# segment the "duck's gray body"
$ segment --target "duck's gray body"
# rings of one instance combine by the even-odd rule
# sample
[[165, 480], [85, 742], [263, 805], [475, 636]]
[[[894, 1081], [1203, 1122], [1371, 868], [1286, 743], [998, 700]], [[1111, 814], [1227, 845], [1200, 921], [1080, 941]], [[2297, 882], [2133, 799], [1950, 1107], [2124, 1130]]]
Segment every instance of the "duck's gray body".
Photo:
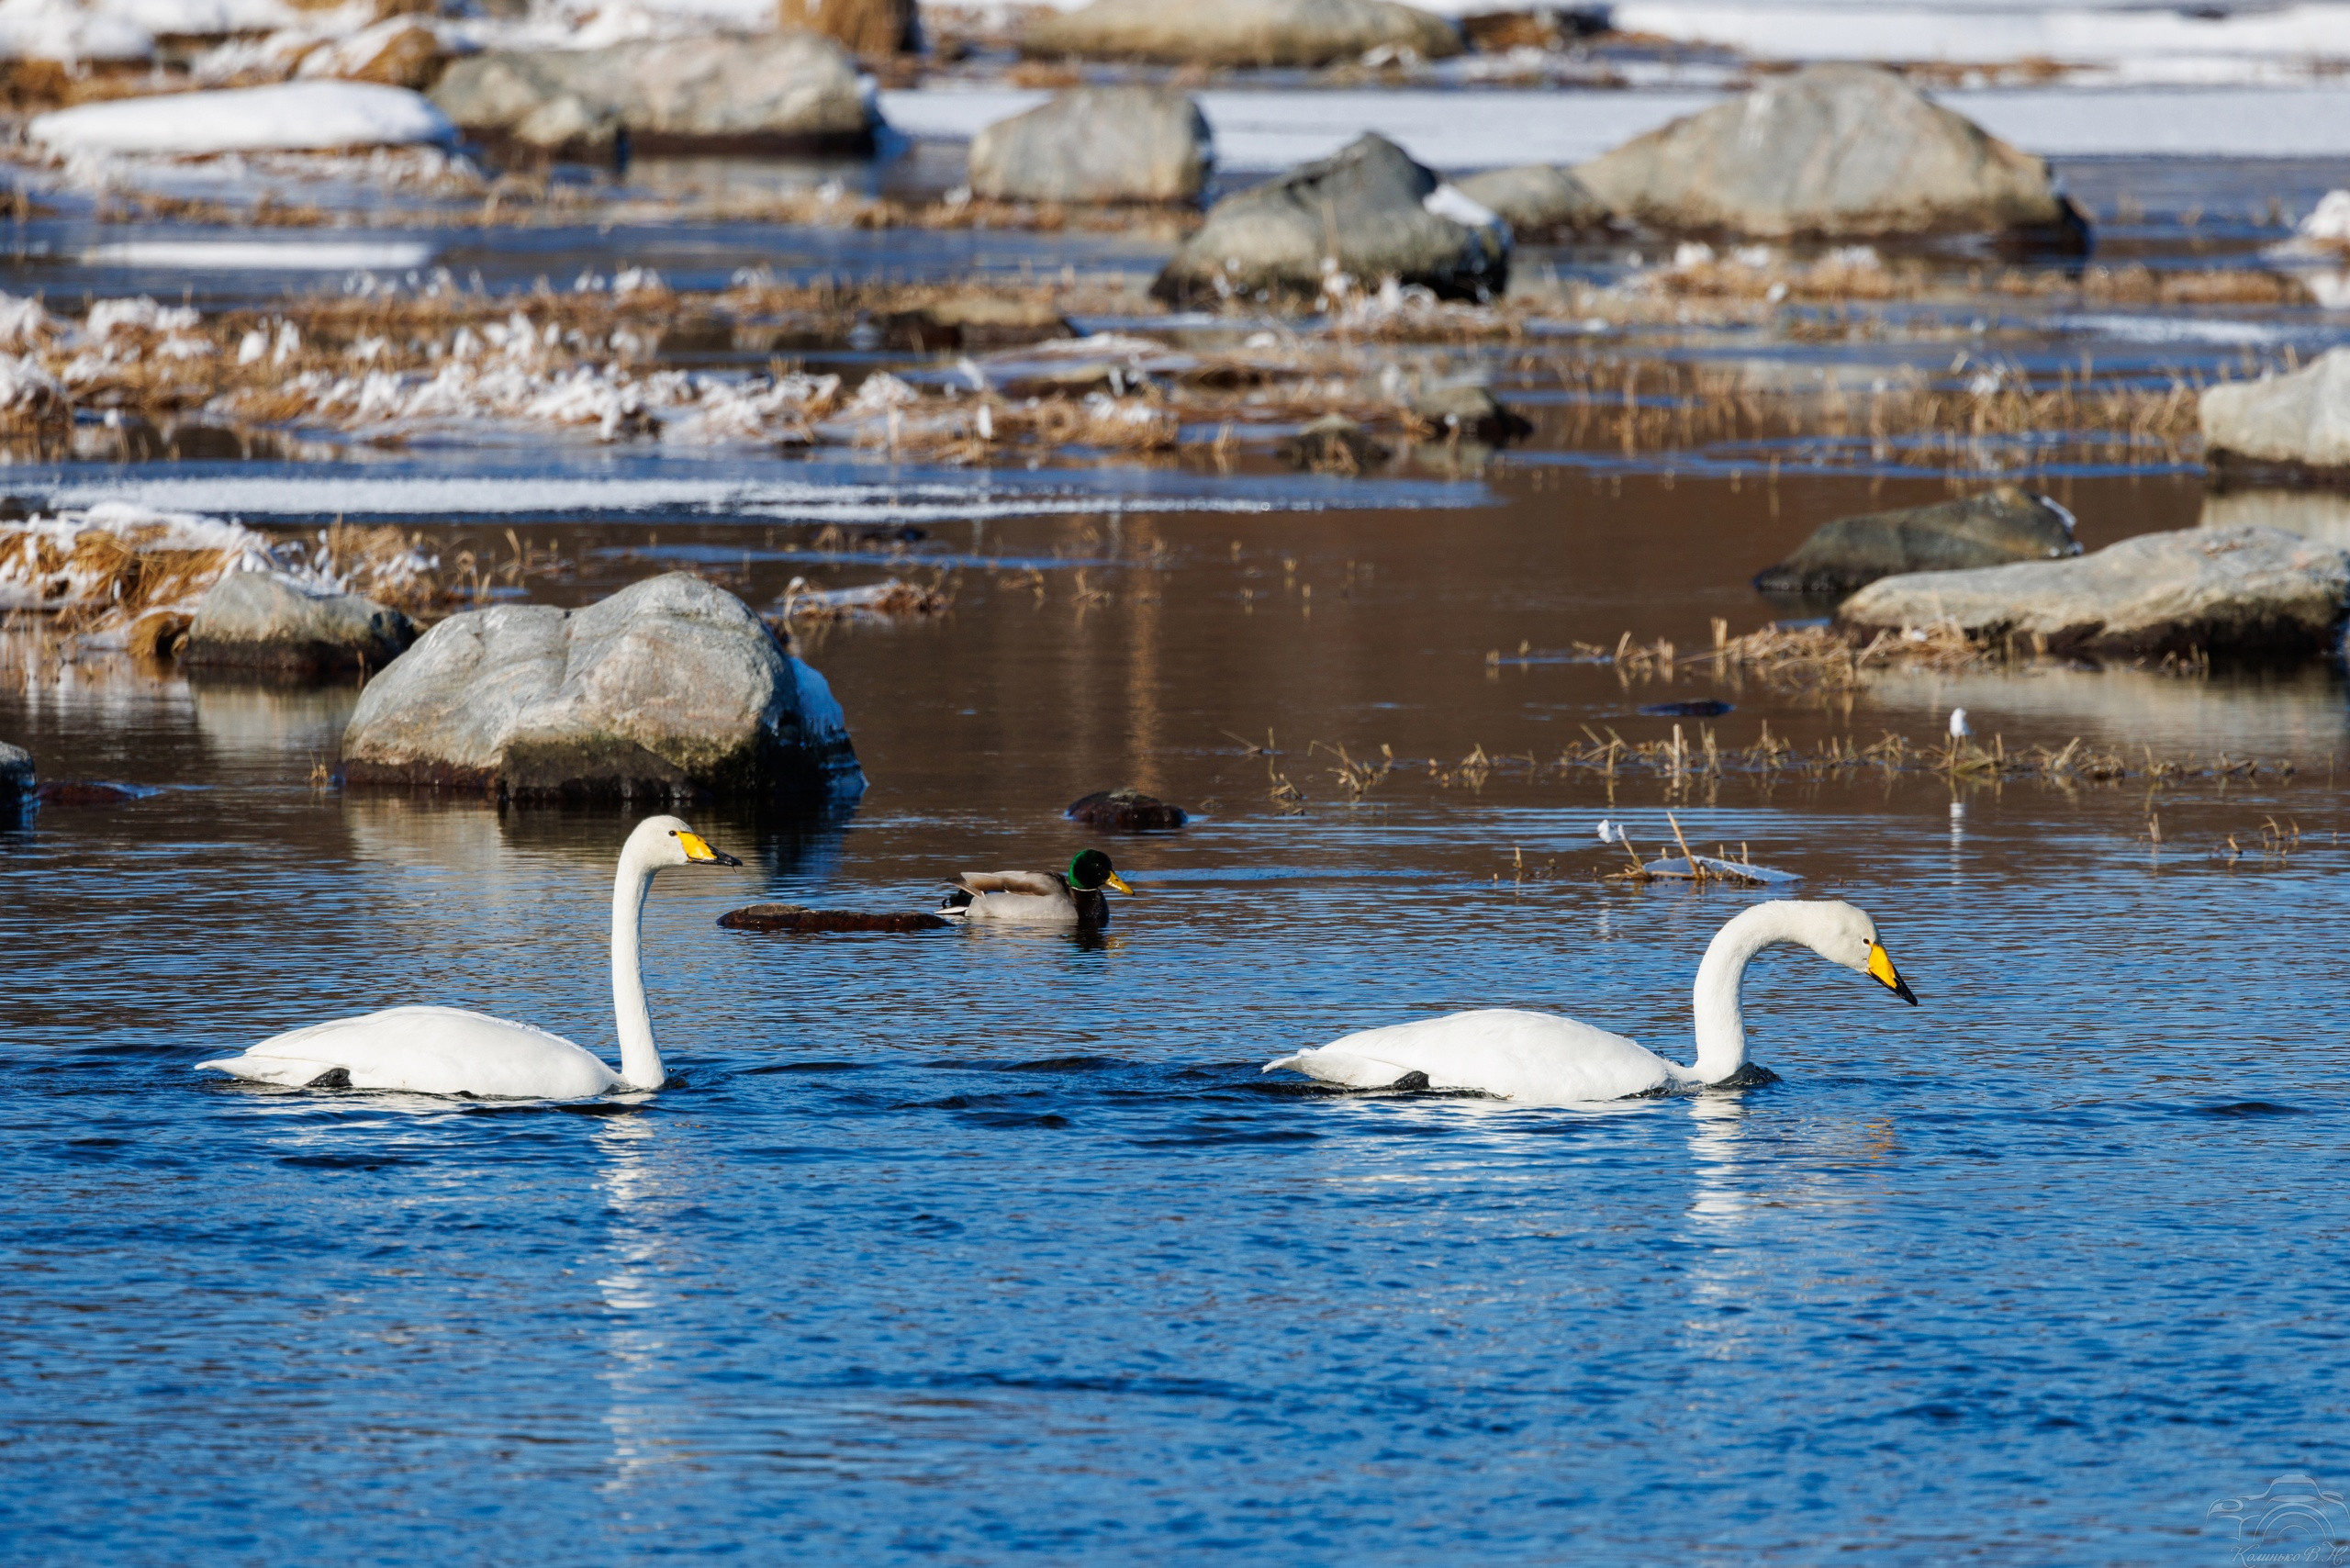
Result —
[[961, 872], [940, 914], [968, 923], [1049, 928], [1100, 927], [1109, 924], [1108, 902], [1101, 890], [1076, 891], [1060, 875], [1034, 871]]

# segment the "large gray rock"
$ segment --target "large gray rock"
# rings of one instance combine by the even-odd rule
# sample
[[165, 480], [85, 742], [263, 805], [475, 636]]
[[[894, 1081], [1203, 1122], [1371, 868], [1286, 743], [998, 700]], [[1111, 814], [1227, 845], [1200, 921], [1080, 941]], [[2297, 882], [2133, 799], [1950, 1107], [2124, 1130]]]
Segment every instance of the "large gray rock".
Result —
[[469, 130], [510, 136], [549, 148], [605, 136], [622, 125], [640, 151], [671, 149], [783, 151], [868, 150], [878, 118], [859, 81], [856, 62], [837, 42], [810, 32], [789, 31], [753, 36], [700, 36], [582, 50], [487, 51], [458, 60], [435, 87], [431, 97], [453, 121]]
[[1332, 157], [1308, 163], [1214, 204], [1202, 229], [1182, 246], [1154, 284], [1153, 294], [1172, 302], [1192, 302], [1255, 293], [1311, 294], [1320, 290], [1331, 266], [1370, 287], [1392, 277], [1456, 298], [1498, 295], [1506, 286], [1510, 240], [1506, 226], [1383, 138], [1368, 133]]
[[2333, 648], [2350, 598], [2350, 554], [2271, 529], [2245, 527], [2220, 530], [2199, 529], [2139, 536], [2078, 558], [1886, 577], [1862, 589], [1839, 607], [1838, 620], [1855, 632], [1893, 631], [1950, 622], [1975, 638], [2040, 638], [2054, 652], [2131, 657], [2199, 649], [2215, 655], [2272, 658], [2307, 655]]
[[2305, 482], [2350, 483], [2350, 349], [2336, 347], [2300, 370], [2247, 383], [2221, 383], [2204, 390], [2199, 402], [2199, 419], [2209, 462], [2224, 475]]
[[1356, 59], [1380, 48], [1431, 60], [1458, 55], [1464, 46], [1454, 25], [1425, 11], [1386, 0], [1098, 0], [1078, 12], [1045, 15], [1027, 28], [1021, 40], [1022, 52], [1035, 58], [1069, 57], [1232, 67], [1313, 67]]
[[1458, 181], [1460, 192], [1508, 222], [1518, 241], [1552, 238], [1604, 229], [1612, 216], [1609, 207], [1572, 174], [1547, 163], [1489, 171]]
[[2048, 498], [2004, 486], [1975, 497], [1836, 520], [1820, 526], [1785, 560], [1756, 576], [1753, 586], [1766, 593], [1845, 593], [1883, 577], [1907, 573], [1948, 571], [2079, 555], [2070, 514]]
[[1083, 88], [1059, 95], [1043, 106], [984, 128], [973, 140], [968, 154], [969, 185], [975, 196], [992, 199], [1085, 204], [1191, 202], [1198, 197], [1213, 162], [1213, 142], [1205, 118], [1187, 95], [1170, 89], [1125, 85]]
[[365, 689], [342, 740], [343, 772], [350, 782], [483, 789], [513, 798], [688, 797], [713, 794], [822, 798], [861, 791], [864, 784], [842, 713], [820, 674], [789, 655], [763, 622], [733, 595], [688, 574], [670, 574], [637, 584], [582, 610], [521, 604], [459, 614], [435, 627]]
[[28, 752], [11, 744], [0, 743], [0, 806], [12, 806], [32, 797], [37, 786], [34, 760]]
[[416, 627], [407, 615], [357, 595], [319, 591], [269, 572], [233, 572], [223, 577], [203, 596], [190, 627], [182, 663], [193, 667], [240, 668], [303, 676], [384, 668], [416, 640]]
[[1615, 213], [1668, 231], [1707, 231], [1763, 238], [1897, 236], [1987, 231], [2070, 250], [2086, 246], [2087, 224], [2058, 190], [2044, 160], [2020, 151], [1930, 100], [1894, 73], [1866, 65], [1830, 63], [1769, 79], [1746, 94], [1667, 125], [1573, 169], [1578, 179]]

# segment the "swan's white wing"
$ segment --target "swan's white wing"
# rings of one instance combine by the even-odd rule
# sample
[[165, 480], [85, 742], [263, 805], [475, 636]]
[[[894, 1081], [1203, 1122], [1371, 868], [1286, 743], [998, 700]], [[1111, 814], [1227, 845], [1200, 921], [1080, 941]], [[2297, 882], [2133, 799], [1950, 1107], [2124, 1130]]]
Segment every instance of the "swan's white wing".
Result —
[[[1383, 1086], [1412, 1071], [1426, 1073], [1431, 1088], [1474, 1090], [1528, 1103], [1556, 1104], [1608, 1101], [1654, 1091], [1686, 1076], [1675, 1065], [1619, 1036], [1564, 1017], [1516, 1010], [1480, 1010], [1356, 1033], [1267, 1066], [1292, 1068], [1310, 1076], [1360, 1087]], [[1392, 1066], [1383, 1077], [1363, 1080]]]
[[572, 1042], [541, 1029], [458, 1009], [420, 1006], [397, 1008], [293, 1030], [252, 1047], [242, 1057], [198, 1064], [261, 1081], [310, 1083], [333, 1068], [345, 1070], [351, 1087], [505, 1098], [583, 1098], [606, 1092], [620, 1081], [607, 1064]]
[[323, 1081], [340, 1081], [344, 1070], [324, 1061], [260, 1056], [250, 1053], [238, 1057], [197, 1063], [198, 1070], [217, 1070], [244, 1080], [296, 1088], [317, 1086]]
[[1360, 1089], [1387, 1088], [1407, 1075], [1409, 1070], [1393, 1063], [1364, 1058], [1326, 1047], [1304, 1051], [1264, 1064], [1263, 1071], [1289, 1069], [1317, 1080]]

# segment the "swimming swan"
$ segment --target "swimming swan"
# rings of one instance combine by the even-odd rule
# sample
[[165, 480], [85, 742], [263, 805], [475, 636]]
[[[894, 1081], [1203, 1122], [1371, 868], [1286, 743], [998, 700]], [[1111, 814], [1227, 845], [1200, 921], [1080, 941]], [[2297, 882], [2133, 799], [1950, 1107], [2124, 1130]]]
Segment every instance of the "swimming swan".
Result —
[[1736, 1076], [1747, 1062], [1739, 991], [1748, 964], [1762, 948], [1778, 944], [1800, 945], [1875, 980], [1914, 1006], [1917, 1001], [1879, 941], [1871, 917], [1850, 902], [1776, 900], [1751, 907], [1728, 922], [1711, 941], [1700, 965], [1694, 993], [1697, 1060], [1687, 1069], [1620, 1036], [1572, 1019], [1519, 1010], [1482, 1010], [1360, 1032], [1267, 1064], [1263, 1071], [1289, 1068], [1315, 1079], [1359, 1088], [1386, 1087], [1414, 1073], [1424, 1073], [1430, 1088], [1480, 1091], [1506, 1099], [1550, 1104], [1615, 1100], [1666, 1089], [1720, 1083]]
[[597, 1096], [616, 1089], [657, 1090], [666, 1081], [644, 998], [638, 954], [642, 905], [656, 870], [674, 865], [740, 866], [740, 860], [714, 850], [676, 816], [655, 816], [632, 830], [621, 853], [613, 896], [611, 931], [612, 989], [622, 1066], [619, 1072], [580, 1046], [541, 1029], [454, 1008], [425, 1006], [400, 1007], [297, 1029], [252, 1046], [241, 1056], [197, 1064], [245, 1080], [297, 1087], [348, 1087], [501, 1098], [574, 1099]]

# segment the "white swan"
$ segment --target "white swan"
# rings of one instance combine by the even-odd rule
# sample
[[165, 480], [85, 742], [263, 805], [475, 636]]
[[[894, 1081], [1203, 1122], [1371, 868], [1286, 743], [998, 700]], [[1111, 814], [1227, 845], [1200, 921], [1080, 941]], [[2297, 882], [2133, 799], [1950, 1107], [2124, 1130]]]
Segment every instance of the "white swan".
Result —
[[1697, 1060], [1691, 1069], [1657, 1055], [1631, 1040], [1572, 1019], [1519, 1010], [1481, 1010], [1365, 1031], [1268, 1063], [1263, 1071], [1290, 1068], [1312, 1078], [1358, 1088], [1380, 1088], [1418, 1072], [1431, 1088], [1479, 1091], [1506, 1099], [1548, 1104], [1608, 1101], [1675, 1088], [1720, 1083], [1737, 1077], [1747, 1059], [1739, 991], [1748, 964], [1762, 948], [1778, 944], [1799, 945], [1875, 980], [1915, 1006], [1918, 1000], [1898, 975], [1867, 913], [1843, 902], [1777, 901], [1753, 905], [1727, 923], [1709, 944], [1699, 968], [1694, 993]]
[[642, 906], [655, 871], [667, 866], [740, 866], [740, 860], [715, 851], [680, 819], [657, 815], [638, 824], [622, 847], [613, 893], [611, 933], [612, 990], [622, 1066], [617, 1074], [599, 1057], [550, 1032], [464, 1010], [431, 1006], [399, 1007], [297, 1029], [252, 1046], [243, 1055], [197, 1064], [250, 1081], [296, 1087], [351, 1087], [498, 1098], [576, 1099], [600, 1095], [615, 1089], [656, 1090], [666, 1081], [643, 994], [638, 949]]

